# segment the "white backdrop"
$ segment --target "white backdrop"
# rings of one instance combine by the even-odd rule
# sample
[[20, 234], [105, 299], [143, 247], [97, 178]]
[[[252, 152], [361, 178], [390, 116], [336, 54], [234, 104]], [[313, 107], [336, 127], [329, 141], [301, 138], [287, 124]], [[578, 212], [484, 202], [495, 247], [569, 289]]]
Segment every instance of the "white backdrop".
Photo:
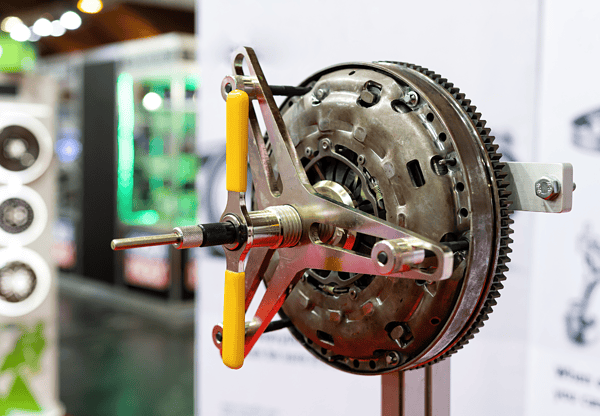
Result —
[[[224, 144], [225, 108], [219, 89], [222, 78], [230, 72], [231, 53], [241, 45], [252, 46], [257, 52], [268, 81], [273, 84], [295, 85], [314, 72], [329, 65], [347, 61], [393, 60], [413, 62], [434, 70], [455, 83], [477, 106], [500, 141], [502, 152], [517, 160], [571, 161], [560, 148], [540, 154], [540, 146], [553, 147], [535, 139], [540, 65], [539, 52], [542, 6], [536, 1], [511, 0], [502, 2], [454, 1], [405, 2], [401, 1], [350, 1], [340, 2], [307, 0], [298, 2], [232, 0], [216, 2], [199, 1], [199, 56], [202, 75], [199, 146], [201, 153], [209, 155]], [[283, 330], [261, 339], [241, 371], [228, 370], [220, 363], [218, 353], [211, 340], [211, 327], [222, 319], [224, 260], [199, 250], [200, 261], [197, 342], [197, 409], [199, 414], [213, 416], [270, 415], [351, 415], [378, 414], [380, 410], [380, 378], [354, 376], [335, 371], [315, 360]], [[536, 214], [517, 213], [511, 268], [498, 305], [485, 327], [470, 344], [452, 359], [452, 414], [521, 415], [527, 406], [528, 373], [529, 353], [529, 328], [533, 326], [530, 304], [539, 279], [531, 258]], [[580, 89], [563, 94], [572, 80], [563, 78], [553, 89], [555, 111], [574, 110], [572, 94], [586, 94]], [[215, 176], [201, 178], [203, 183], [224, 186]], [[555, 254], [555, 249], [546, 244], [553, 262], [566, 260]], [[543, 218], [548, 225], [558, 226], [561, 217]], [[570, 74], [561, 64], [555, 70], [565, 77]], [[572, 290], [579, 290], [583, 283], [571, 282]], [[541, 134], [547, 141], [560, 134]], [[581, 175], [579, 166], [573, 161], [578, 179]], [[570, 131], [560, 137], [569, 143]], [[215, 201], [202, 201], [203, 209]], [[556, 81], [557, 74], [544, 85]], [[549, 414], [531, 410], [529, 414]], [[558, 8], [553, 2], [548, 9]]]
[[[542, 160], [563, 160], [573, 162], [577, 189], [574, 196], [574, 208], [570, 214], [556, 217], [539, 216], [537, 222], [533, 261], [535, 265], [531, 303], [531, 360], [529, 364], [529, 393], [528, 414], [560, 415], [573, 414], [585, 416], [600, 414], [600, 295], [596, 284], [600, 278], [600, 230], [598, 176], [597, 167], [600, 161], [600, 125], [597, 111], [600, 107], [600, 87], [593, 77], [599, 66], [600, 36], [597, 26], [600, 16], [600, 3], [577, 0], [569, 2], [551, 1], [544, 7], [540, 101], [539, 156]], [[590, 324], [581, 327], [581, 317]]]

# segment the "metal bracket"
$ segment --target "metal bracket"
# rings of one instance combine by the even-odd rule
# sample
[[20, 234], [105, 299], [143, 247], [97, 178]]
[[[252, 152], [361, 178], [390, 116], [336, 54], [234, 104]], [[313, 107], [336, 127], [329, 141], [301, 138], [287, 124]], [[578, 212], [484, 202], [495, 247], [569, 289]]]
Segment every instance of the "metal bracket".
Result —
[[510, 207], [513, 210], [554, 213], [570, 212], [572, 205], [572, 195], [575, 187], [573, 180], [573, 166], [569, 163], [540, 163], [506, 162], [508, 174], [507, 180], [510, 184], [507, 189], [511, 192], [510, 199], [512, 203]]

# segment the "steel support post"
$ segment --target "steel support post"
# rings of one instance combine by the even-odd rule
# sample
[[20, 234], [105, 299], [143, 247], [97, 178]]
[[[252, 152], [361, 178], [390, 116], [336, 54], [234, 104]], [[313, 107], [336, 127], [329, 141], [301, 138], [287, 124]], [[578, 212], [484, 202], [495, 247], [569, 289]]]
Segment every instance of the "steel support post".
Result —
[[428, 367], [410, 371], [390, 373], [382, 376], [382, 416], [450, 416], [450, 359], [446, 360]]

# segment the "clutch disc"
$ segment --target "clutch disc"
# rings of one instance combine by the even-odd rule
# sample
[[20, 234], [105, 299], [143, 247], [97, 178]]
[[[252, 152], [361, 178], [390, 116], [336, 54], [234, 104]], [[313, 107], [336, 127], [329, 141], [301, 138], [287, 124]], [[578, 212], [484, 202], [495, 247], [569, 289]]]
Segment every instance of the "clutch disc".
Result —
[[[321, 194], [440, 242], [469, 241], [469, 248], [455, 253], [453, 274], [448, 280], [433, 282], [319, 270], [307, 270], [284, 304], [281, 312], [292, 321], [291, 333], [315, 356], [338, 369], [359, 374], [375, 374], [415, 368], [441, 360], [466, 344], [480, 328], [495, 304], [504, 279], [511, 233], [504, 167], [488, 129], [463, 94], [446, 80], [424, 68], [404, 63], [380, 62], [371, 64], [353, 63], [330, 67], [308, 78], [302, 85], [312, 87], [311, 92], [285, 101], [281, 108], [283, 118], [311, 184]], [[328, 243], [368, 254], [376, 241], [373, 237], [351, 233], [333, 227], [320, 231]], [[426, 269], [436, 263], [426, 261], [419, 266]]]

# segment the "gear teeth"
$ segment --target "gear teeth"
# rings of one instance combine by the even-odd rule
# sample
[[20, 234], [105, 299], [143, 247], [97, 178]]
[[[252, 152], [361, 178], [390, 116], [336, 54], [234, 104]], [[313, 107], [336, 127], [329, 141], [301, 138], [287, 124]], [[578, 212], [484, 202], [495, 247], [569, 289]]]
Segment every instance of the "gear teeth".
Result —
[[507, 263], [511, 261], [508, 255], [512, 250], [509, 246], [513, 241], [508, 235], [513, 233], [509, 226], [513, 221], [508, 217], [514, 212], [507, 207], [511, 204], [507, 198], [509, 194], [506, 188], [510, 184], [504, 179], [509, 175], [505, 169], [506, 164], [499, 161], [502, 155], [497, 152], [498, 147], [493, 144], [495, 138], [490, 135], [491, 130], [485, 126], [487, 121], [481, 120], [481, 114], [476, 112], [476, 107], [471, 105], [471, 101], [456, 87], [428, 69], [409, 64], [396, 63], [413, 69], [426, 75], [444, 87], [458, 102], [472, 120], [475, 128], [478, 132], [490, 158], [498, 190], [498, 197], [500, 208], [500, 220], [501, 228], [500, 233], [497, 264], [488, 295], [477, 317], [462, 339], [455, 343], [452, 347], [429, 363], [418, 367], [422, 367], [445, 359], [464, 347], [474, 336], [489, 318], [489, 314], [493, 312], [493, 308], [497, 303], [495, 299], [500, 295], [499, 290], [503, 288], [502, 281], [506, 280], [504, 273], [508, 271]]

